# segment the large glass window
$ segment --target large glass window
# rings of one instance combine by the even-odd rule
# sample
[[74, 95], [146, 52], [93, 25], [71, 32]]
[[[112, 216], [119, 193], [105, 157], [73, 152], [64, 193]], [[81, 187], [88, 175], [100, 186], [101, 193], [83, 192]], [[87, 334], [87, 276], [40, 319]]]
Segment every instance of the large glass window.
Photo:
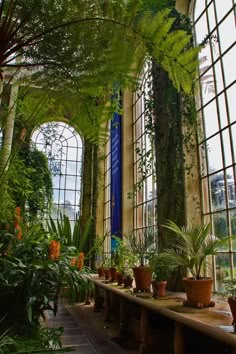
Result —
[[153, 117], [151, 108], [152, 92], [152, 78], [149, 62], [144, 67], [141, 77], [141, 83], [139, 88], [134, 95], [133, 114], [133, 129], [134, 171], [134, 192], [129, 196], [133, 198], [134, 208], [134, 228], [137, 232], [141, 231], [156, 232], [157, 224], [156, 206], [157, 204], [157, 195], [155, 173], [154, 134], [153, 123]]
[[[203, 208], [204, 217], [206, 221], [211, 221], [213, 233], [221, 237], [236, 234], [236, 196], [235, 192], [236, 172], [236, 69], [235, 61], [236, 55], [235, 0], [195, 0], [193, 4], [193, 17], [196, 43], [200, 43], [205, 39], [205, 45], [200, 54], [199, 80], [200, 94], [198, 105], [199, 116], [201, 120], [203, 134], [199, 138], [199, 147], [201, 162], [201, 177]], [[236, 276], [236, 242], [229, 242], [228, 247], [221, 250], [215, 259], [213, 269], [217, 288], [221, 287], [223, 279], [232, 275]]]
[[32, 135], [32, 140], [36, 145], [37, 148], [42, 151], [48, 156], [49, 162], [53, 175], [53, 206], [51, 212], [52, 219], [57, 219], [60, 215], [60, 213], [67, 215], [72, 222], [76, 219], [79, 214], [80, 210], [82, 159], [82, 141], [78, 133], [70, 126], [62, 122], [54, 122], [41, 125]]

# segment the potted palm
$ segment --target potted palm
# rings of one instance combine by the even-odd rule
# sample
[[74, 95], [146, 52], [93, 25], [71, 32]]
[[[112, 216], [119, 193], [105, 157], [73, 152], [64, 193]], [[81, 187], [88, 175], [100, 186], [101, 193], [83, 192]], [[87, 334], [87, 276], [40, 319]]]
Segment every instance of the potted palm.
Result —
[[135, 291], [142, 291], [149, 292], [151, 283], [152, 275], [152, 271], [149, 262], [150, 256], [154, 249], [156, 249], [156, 240], [153, 231], [146, 230], [140, 234], [140, 232], [136, 233], [134, 232], [128, 235], [127, 240], [127, 245], [129, 249], [132, 253], [136, 255], [137, 259], [136, 265], [133, 268], [133, 273], [135, 281], [136, 286]]
[[152, 258], [151, 256], [150, 264], [152, 271], [152, 281], [153, 297], [155, 298], [159, 296], [161, 297], [165, 296], [166, 289], [168, 276], [169, 276], [171, 271], [173, 271], [176, 267], [176, 263], [172, 261], [172, 258], [165, 254], [153, 253]]
[[214, 302], [211, 301], [211, 297], [213, 278], [204, 276], [204, 272], [207, 262], [207, 257], [216, 254], [217, 250], [230, 240], [228, 237], [222, 239], [217, 236], [210, 233], [211, 228], [210, 224], [197, 224], [186, 227], [180, 227], [172, 221], [168, 221], [168, 223], [163, 226], [169, 230], [168, 236], [170, 247], [161, 253], [168, 255], [177, 266], [183, 266], [191, 273], [191, 277], [187, 277], [183, 278], [187, 299], [183, 304], [186, 305], [201, 308], [208, 306], [214, 306]]

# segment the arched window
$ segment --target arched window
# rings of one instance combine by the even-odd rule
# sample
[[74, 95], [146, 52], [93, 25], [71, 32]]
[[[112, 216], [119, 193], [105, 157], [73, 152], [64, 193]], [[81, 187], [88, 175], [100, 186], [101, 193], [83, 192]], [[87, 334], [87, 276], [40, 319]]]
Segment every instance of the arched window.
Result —
[[81, 186], [82, 160], [83, 152], [82, 145], [82, 141], [78, 133], [70, 126], [62, 122], [54, 122], [44, 124], [37, 128], [32, 135], [32, 140], [36, 145], [37, 148], [42, 151], [48, 156], [50, 167], [53, 173], [53, 205], [51, 215], [53, 219], [57, 219], [60, 215], [60, 213], [67, 215], [72, 222], [76, 219], [80, 211]]
[[[201, 178], [203, 215], [206, 221], [211, 221], [213, 232], [220, 237], [236, 234], [236, 197], [235, 193], [236, 173], [236, 68], [235, 61], [236, 57], [235, 0], [194, 0], [192, 10], [196, 43], [201, 43], [205, 38], [205, 45], [200, 54], [199, 80], [200, 94], [198, 104], [198, 110], [203, 132], [199, 137], [199, 145], [201, 168], [200, 174]], [[236, 241], [231, 241], [226, 248], [221, 249], [215, 258], [213, 270], [217, 288], [220, 288], [224, 277], [236, 275]]]
[[157, 199], [157, 194], [155, 174], [155, 152], [154, 145], [153, 117], [151, 109], [152, 89], [152, 77], [149, 62], [144, 67], [140, 82], [141, 82], [139, 89], [134, 93], [133, 114], [133, 141], [134, 163], [134, 189], [130, 196], [133, 200], [134, 208], [134, 229], [137, 231], [147, 231], [156, 232], [157, 228], [157, 217], [156, 213]]

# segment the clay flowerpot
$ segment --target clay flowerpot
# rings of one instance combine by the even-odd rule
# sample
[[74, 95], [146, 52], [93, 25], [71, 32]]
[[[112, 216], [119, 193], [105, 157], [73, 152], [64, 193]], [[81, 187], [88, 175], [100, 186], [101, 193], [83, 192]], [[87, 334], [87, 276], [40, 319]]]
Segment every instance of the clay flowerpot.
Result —
[[98, 274], [99, 277], [103, 277], [104, 275], [104, 268], [103, 267], [99, 267], [97, 270]]
[[151, 267], [139, 266], [141, 267], [136, 267], [132, 268], [133, 270], [134, 277], [135, 281], [135, 286], [136, 284], [135, 290], [138, 291], [150, 292], [150, 288], [152, 276], [152, 272]]
[[154, 280], [155, 281], [152, 281], [153, 297], [161, 297], [165, 296], [167, 281], [158, 281]]
[[117, 275], [117, 283], [118, 285], [122, 285], [123, 283], [123, 276], [121, 272], [117, 272], [116, 277]]
[[187, 301], [184, 301], [184, 305], [189, 306], [200, 308], [211, 306], [213, 306], [216, 304], [211, 300], [212, 286], [213, 282], [213, 278], [204, 278], [196, 280], [197, 279], [189, 278], [183, 278], [187, 299]]
[[230, 307], [231, 312], [233, 320], [232, 323], [234, 325], [236, 325], [236, 298], [230, 297], [228, 299], [228, 303]]
[[104, 275], [106, 280], [109, 280], [110, 278], [110, 269], [104, 269]]
[[110, 267], [110, 277], [112, 282], [116, 281], [117, 279], [117, 269], [114, 267]]
[[134, 278], [130, 278], [128, 275], [128, 277], [124, 277], [123, 280], [124, 288], [131, 288], [132, 287], [133, 279]]

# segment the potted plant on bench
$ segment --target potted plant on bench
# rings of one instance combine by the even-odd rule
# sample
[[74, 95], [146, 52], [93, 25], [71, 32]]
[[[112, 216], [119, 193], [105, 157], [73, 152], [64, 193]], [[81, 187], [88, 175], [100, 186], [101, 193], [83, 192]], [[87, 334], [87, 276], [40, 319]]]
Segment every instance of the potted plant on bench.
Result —
[[186, 305], [201, 308], [208, 306], [214, 306], [214, 302], [211, 301], [211, 297], [213, 278], [204, 276], [204, 270], [207, 264], [207, 256], [217, 255], [217, 250], [223, 245], [228, 242], [229, 237], [224, 238], [222, 239], [217, 236], [210, 233], [211, 228], [211, 224], [197, 224], [186, 227], [180, 227], [170, 220], [164, 227], [170, 231], [167, 236], [169, 240], [170, 247], [161, 253], [168, 255], [177, 266], [183, 266], [191, 273], [191, 277], [187, 277], [183, 278], [187, 299], [183, 304]]
[[153, 297], [155, 298], [159, 296], [161, 297], [165, 296], [166, 289], [168, 276], [169, 276], [171, 271], [173, 271], [176, 267], [176, 263], [172, 261], [172, 257], [167, 256], [169, 255], [154, 253], [151, 257], [150, 264], [152, 271], [152, 281]]
[[145, 230], [142, 232], [133, 232], [127, 236], [127, 245], [131, 253], [135, 254], [137, 258], [137, 262], [133, 269], [133, 273], [135, 281], [135, 291], [140, 291], [149, 292], [152, 278], [152, 270], [149, 264], [149, 260], [152, 253], [156, 247], [155, 236], [152, 230]]

